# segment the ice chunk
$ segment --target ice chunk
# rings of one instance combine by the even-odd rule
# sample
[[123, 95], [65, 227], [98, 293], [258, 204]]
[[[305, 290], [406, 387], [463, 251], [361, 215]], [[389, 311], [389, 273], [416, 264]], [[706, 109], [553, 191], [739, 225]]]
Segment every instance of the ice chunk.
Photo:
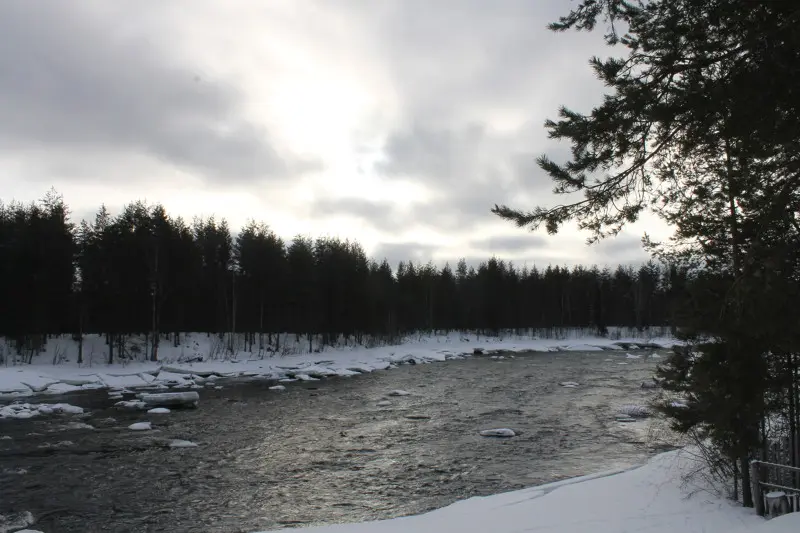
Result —
[[169, 444], [169, 448], [185, 448], [198, 447], [198, 444], [190, 441], [179, 439], [173, 439]]
[[140, 422], [132, 424], [128, 426], [128, 429], [135, 431], [143, 431], [150, 430], [152, 429], [151, 422], [147, 421], [145, 422]]
[[25, 419], [40, 415], [57, 414], [61, 413], [76, 414], [83, 413], [83, 408], [64, 403], [54, 404], [25, 404], [13, 404], [6, 406], [0, 407], [0, 418]]
[[186, 392], [166, 393], [140, 394], [140, 400], [149, 406], [173, 406], [196, 407], [200, 398], [198, 393], [193, 391]]
[[116, 408], [126, 410], [144, 410], [148, 407], [143, 401], [137, 400], [129, 400], [127, 401], [119, 401], [114, 404]]
[[514, 430], [507, 428], [499, 428], [495, 429], [484, 430], [480, 431], [480, 435], [485, 437], [489, 437], [508, 438], [516, 436], [516, 432]]
[[75, 414], [81, 414], [85, 411], [83, 408], [69, 404], [63, 403], [51, 404], [52, 411], [56, 413]]
[[150, 414], [169, 414], [171, 411], [167, 408], [160, 407], [156, 408], [148, 409], [147, 413]]
[[60, 382], [48, 386], [45, 392], [49, 394], [62, 394], [79, 390], [81, 390], [81, 386], [78, 386]]
[[580, 384], [576, 382], [570, 381], [564, 381], [566, 382], [562, 382], [559, 384], [563, 387], [570, 388], [574, 388], [579, 387]]
[[645, 418], [651, 415], [650, 410], [648, 407], [640, 405], [624, 405], [620, 407], [619, 412], [620, 415], [626, 415], [630, 417], [639, 418]]
[[29, 511], [25, 511], [6, 515], [0, 515], [0, 533], [5, 533], [19, 530], [19, 528], [24, 528], [35, 523], [33, 515]]
[[192, 375], [190, 374], [176, 373], [163, 370], [157, 374], [156, 381], [166, 384], [176, 386], [187, 386], [193, 384]]
[[286, 387], [282, 385], [277, 385], [269, 387], [269, 390], [280, 391], [285, 391], [286, 389]]
[[375, 404], [379, 407], [384, 407], [392, 405], [392, 402], [388, 400], [383, 400], [376, 403], [378, 404]]
[[80, 422], [71, 422], [64, 427], [67, 429], [73, 429], [75, 430], [82, 429], [95, 430], [94, 426], [92, 426], [88, 424]]

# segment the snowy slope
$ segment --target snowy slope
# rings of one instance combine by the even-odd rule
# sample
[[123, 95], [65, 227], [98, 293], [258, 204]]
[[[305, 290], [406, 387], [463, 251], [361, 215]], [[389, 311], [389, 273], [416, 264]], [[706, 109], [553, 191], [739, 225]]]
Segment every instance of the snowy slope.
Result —
[[689, 452], [683, 450], [659, 455], [642, 467], [618, 473], [600, 474], [483, 498], [472, 498], [426, 514], [377, 522], [316, 527], [293, 530], [299, 533], [488, 533], [548, 532], [559, 533], [750, 533], [779, 533], [800, 531], [800, 516], [766, 522], [754, 513], [718, 496], [706, 486], [684, 482], [684, 475], [697, 467], [697, 459]]

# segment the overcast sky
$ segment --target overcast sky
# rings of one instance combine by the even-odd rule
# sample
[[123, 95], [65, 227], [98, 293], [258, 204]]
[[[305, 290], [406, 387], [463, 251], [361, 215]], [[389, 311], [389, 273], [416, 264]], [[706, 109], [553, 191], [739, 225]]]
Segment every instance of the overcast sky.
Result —
[[345, 236], [359, 240], [371, 254], [389, 258], [439, 261], [496, 256], [531, 265], [630, 262], [646, 259], [639, 242], [643, 230], [654, 231], [642, 222], [611, 241], [587, 249], [584, 235], [568, 229], [556, 236], [526, 232], [491, 215], [495, 202], [525, 207], [556, 202], [550, 181], [534, 163], [541, 152], [562, 160], [570, 147], [547, 140], [543, 120], [555, 117], [560, 104], [585, 112], [600, 101], [603, 89], [588, 67], [589, 56], [610, 54], [599, 34], [553, 34], [544, 27], [576, 3], [562, 0], [172, 0], [165, 2], [74, 0], [67, 2], [4, 0], [0, 3], [0, 183], [3, 200], [32, 201], [54, 186], [73, 209], [73, 219], [91, 218], [102, 202], [116, 213], [123, 204], [139, 199], [165, 205], [171, 215], [225, 217], [236, 228], [251, 218], [265, 222], [286, 239], [296, 234]]

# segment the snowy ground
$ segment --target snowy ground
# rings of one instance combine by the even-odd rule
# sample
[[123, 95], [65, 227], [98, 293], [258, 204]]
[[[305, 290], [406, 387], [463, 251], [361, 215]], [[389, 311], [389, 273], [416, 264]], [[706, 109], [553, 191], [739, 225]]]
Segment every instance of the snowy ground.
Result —
[[476, 533], [556, 532], [561, 533], [624, 533], [643, 532], [652, 533], [784, 533], [800, 531], [800, 513], [768, 521], [758, 517], [753, 512], [721, 497], [700, 476], [686, 477], [699, 468], [698, 460], [689, 451], [681, 450], [659, 455], [640, 468], [619, 472], [609, 472], [483, 498], [472, 498], [426, 514], [384, 521], [297, 529], [298, 533], [439, 533], [447, 532]]
[[77, 365], [77, 345], [68, 337], [49, 339], [45, 352], [35, 357], [32, 364], [7, 365], [0, 368], [0, 396], [27, 396], [35, 394], [59, 394], [84, 389], [102, 389], [192, 387], [217, 386], [213, 382], [220, 377], [261, 377], [285, 382], [299, 380], [306, 381], [335, 376], [345, 377], [410, 363], [426, 363], [467, 357], [478, 353], [542, 351], [581, 351], [622, 350], [632, 342], [667, 348], [676, 342], [672, 338], [638, 338], [616, 339], [586, 337], [561, 340], [518, 337], [494, 338], [454, 333], [447, 336], [416, 336], [399, 345], [368, 348], [353, 346], [326, 350], [320, 353], [270, 356], [262, 357], [242, 351], [232, 358], [216, 357], [218, 337], [201, 334], [185, 335], [180, 346], [174, 347], [167, 343], [161, 343], [159, 363], [104, 364], [106, 347], [99, 336], [87, 337], [83, 351], [89, 364]]

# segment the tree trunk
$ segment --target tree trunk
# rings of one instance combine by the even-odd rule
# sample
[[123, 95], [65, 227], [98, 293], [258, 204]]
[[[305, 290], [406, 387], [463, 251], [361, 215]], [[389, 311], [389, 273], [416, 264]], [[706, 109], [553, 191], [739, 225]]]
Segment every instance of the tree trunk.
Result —
[[152, 327], [152, 345], [150, 353], [150, 360], [154, 362], [158, 360], [158, 356], [159, 336], [158, 327], [157, 310], [156, 299], [157, 285], [154, 284], [152, 291], [152, 307], [151, 311]]
[[[791, 352], [787, 354], [787, 363], [789, 374], [788, 398], [789, 416], [790, 462], [791, 466], [797, 468], [800, 457], [800, 442], [798, 442], [798, 410], [797, 383], [796, 377], [794, 356]], [[795, 484], [800, 487], [800, 475], [796, 471], [793, 475]]]
[[106, 341], [108, 345], [109, 349], [109, 353], [108, 364], [113, 364], [114, 354], [114, 345], [115, 339], [113, 333], [108, 333], [106, 337]]
[[259, 351], [264, 349], [263, 341], [264, 323], [264, 298], [262, 293], [260, 301], [260, 306], [259, 329]]
[[744, 507], [753, 507], [753, 497], [751, 483], [749, 459], [746, 454], [740, 457], [740, 469], [742, 477], [742, 503]]
[[154, 362], [158, 361], [158, 352], [160, 341], [160, 335], [158, 331], [159, 330], [155, 330], [153, 334], [152, 342], [151, 355], [150, 361]]
[[77, 362], [80, 366], [83, 362], [83, 322], [83, 318], [82, 313], [79, 317], [79, 321], [78, 344], [78, 358]]
[[736, 200], [738, 191], [736, 186], [729, 139], [725, 137], [725, 151], [726, 177], [728, 193], [728, 205], [730, 220], [731, 250], [734, 274], [738, 276], [741, 272], [740, 242], [739, 235], [738, 217], [736, 205]]

